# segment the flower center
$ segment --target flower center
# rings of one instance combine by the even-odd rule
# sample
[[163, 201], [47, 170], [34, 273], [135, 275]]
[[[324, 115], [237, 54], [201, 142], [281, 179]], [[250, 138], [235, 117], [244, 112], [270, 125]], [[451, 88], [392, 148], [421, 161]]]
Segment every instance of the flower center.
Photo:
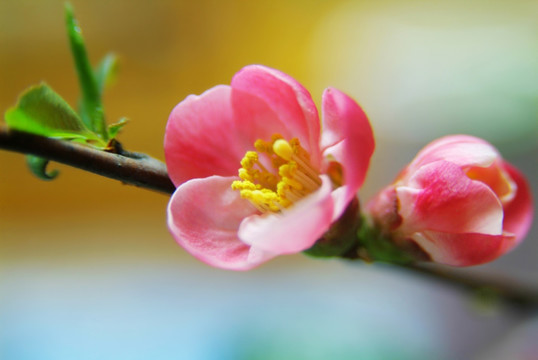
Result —
[[318, 189], [322, 185], [319, 176], [319, 171], [310, 163], [310, 156], [296, 137], [287, 142], [280, 134], [274, 134], [271, 141], [256, 140], [254, 146], [257, 151], [247, 151], [241, 162], [241, 167], [238, 171], [240, 179], [232, 183], [232, 189], [240, 191], [241, 197], [248, 200], [261, 212], [278, 212]]

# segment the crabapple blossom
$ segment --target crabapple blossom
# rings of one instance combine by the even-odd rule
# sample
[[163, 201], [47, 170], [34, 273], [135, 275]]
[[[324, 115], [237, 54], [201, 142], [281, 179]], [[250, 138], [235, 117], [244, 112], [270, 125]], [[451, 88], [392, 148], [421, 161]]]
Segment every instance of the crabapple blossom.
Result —
[[259, 65], [251, 65], [240, 70], [233, 78], [230, 86], [218, 85], [197, 96], [191, 95], [177, 105], [171, 113], [167, 124], [164, 143], [165, 156], [170, 178], [177, 188], [170, 200], [168, 208], [168, 225], [171, 233], [178, 243], [194, 256], [212, 266], [236, 270], [250, 269], [278, 255], [296, 253], [311, 248], [342, 214], [363, 182], [374, 147], [373, 133], [367, 118], [357, 103], [344, 93], [332, 88], [326, 89], [322, 96], [322, 131], [317, 109], [308, 91], [294, 79], [279, 71]]

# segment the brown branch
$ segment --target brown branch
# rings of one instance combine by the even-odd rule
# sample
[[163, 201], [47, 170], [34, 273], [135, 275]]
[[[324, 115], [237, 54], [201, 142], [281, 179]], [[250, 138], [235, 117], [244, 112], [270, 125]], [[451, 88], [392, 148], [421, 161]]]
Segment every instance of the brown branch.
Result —
[[[5, 127], [0, 127], [0, 149], [4, 149], [38, 156], [114, 179], [133, 185], [169, 194], [173, 193], [175, 188], [168, 176], [165, 164], [144, 154], [126, 152], [119, 148], [121, 155], [98, 150], [72, 142], [38, 136], [26, 133], [9, 130]], [[473, 291], [488, 290], [510, 304], [521, 310], [535, 310], [538, 306], [538, 291], [529, 287], [504, 280], [496, 276], [489, 276], [451, 271], [441, 267], [417, 265], [409, 265], [404, 268], [463, 289]], [[357, 259], [347, 256], [351, 260]]]
[[117, 180], [124, 183], [161, 192], [167, 194], [173, 193], [175, 187], [168, 177], [166, 165], [160, 161], [143, 154], [123, 152], [126, 156], [99, 150], [69, 141], [44, 137], [22, 132], [10, 130], [5, 127], [0, 127], [0, 148], [26, 154], [31, 154]]
[[492, 274], [477, 274], [466, 271], [459, 271], [451, 270], [441, 266], [425, 264], [416, 264], [404, 266], [408, 270], [430, 278], [438, 282], [441, 281], [468, 291], [474, 291], [477, 295], [481, 292], [496, 297], [504, 302], [524, 311], [535, 311], [538, 307], [538, 288], [516, 282], [512, 279]]

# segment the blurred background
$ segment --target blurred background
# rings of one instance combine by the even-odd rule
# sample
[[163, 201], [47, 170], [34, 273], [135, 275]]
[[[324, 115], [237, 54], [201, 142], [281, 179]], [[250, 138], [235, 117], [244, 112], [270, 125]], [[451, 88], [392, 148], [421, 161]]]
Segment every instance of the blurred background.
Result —
[[[312, 259], [299, 255], [278, 258], [247, 274], [212, 269], [189, 256], [168, 234], [164, 220], [168, 197], [53, 163], [50, 167], [62, 171], [56, 180], [46, 183], [30, 175], [22, 155], [0, 151], [0, 359], [435, 359], [537, 359], [538, 316], [501, 306], [478, 305], [469, 294], [400, 270], [385, 266]], [[119, 82], [105, 94], [105, 108], [109, 123], [125, 116], [131, 120], [119, 137], [125, 148], [163, 159], [162, 142], [169, 111], [190, 93], [198, 94], [217, 84], [228, 84], [234, 73], [247, 64], [260, 63], [283, 70], [305, 84], [318, 104], [324, 87], [333, 86], [351, 94], [368, 113], [376, 135], [377, 148], [361, 197], [364, 201], [392, 179], [422, 146], [439, 136], [457, 133], [475, 134], [490, 141], [528, 176], [535, 195], [538, 191], [538, 81], [537, 2], [521, 0], [509, 1], [339, 1], [317, 0], [227, 1], [73, 0], [73, 4], [94, 65], [110, 50], [121, 56]], [[0, 111], [6, 111], [26, 87], [44, 80], [74, 106], [79, 93], [64, 29], [63, 0], [1, 0], [0, 5]], [[463, 270], [491, 274], [538, 286], [538, 238], [536, 221], [527, 240], [512, 253], [490, 264]]]

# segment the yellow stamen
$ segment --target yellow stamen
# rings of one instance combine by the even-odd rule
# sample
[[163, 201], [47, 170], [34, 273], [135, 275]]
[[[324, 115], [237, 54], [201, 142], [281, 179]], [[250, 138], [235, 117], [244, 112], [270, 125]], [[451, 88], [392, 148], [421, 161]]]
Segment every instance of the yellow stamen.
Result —
[[287, 161], [290, 161], [292, 157], [293, 153], [293, 149], [292, 148], [288, 142], [282, 139], [277, 139], [274, 143], [272, 147], [275, 154], [276, 154], [282, 158]]
[[272, 144], [271, 142], [264, 141], [260, 139], [256, 140], [256, 141], [254, 145], [257, 151], [261, 152], [262, 153], [272, 153], [273, 149]]
[[[278, 212], [298, 201], [320, 187], [321, 183], [319, 172], [310, 162], [310, 157], [307, 151], [300, 145], [300, 141], [296, 137], [287, 142], [280, 134], [274, 134], [269, 142], [258, 138], [254, 144], [255, 151], [247, 151], [241, 162], [241, 167], [238, 172], [240, 180], [232, 182], [232, 189], [240, 192], [241, 197], [248, 200], [261, 212]], [[264, 164], [271, 164], [272, 170], [268, 169]], [[263, 155], [263, 164], [261, 160]]]

